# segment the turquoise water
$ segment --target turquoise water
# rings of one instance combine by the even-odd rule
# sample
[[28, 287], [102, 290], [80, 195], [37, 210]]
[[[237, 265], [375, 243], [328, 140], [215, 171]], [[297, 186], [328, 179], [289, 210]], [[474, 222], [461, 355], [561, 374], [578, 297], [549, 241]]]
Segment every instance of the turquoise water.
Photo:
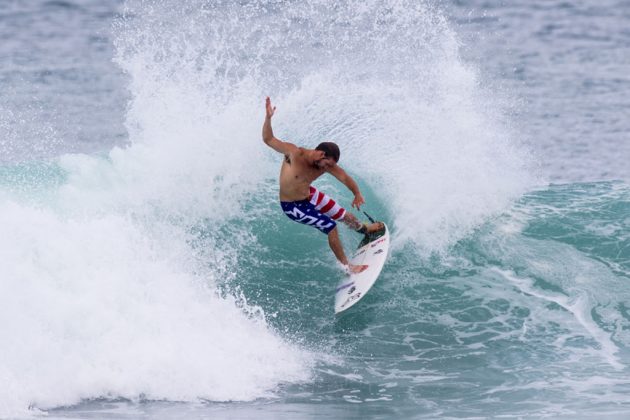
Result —
[[[615, 117], [629, 105], [603, 91], [580, 90], [577, 56], [606, 67], [592, 76], [606, 85], [625, 86], [628, 77], [607, 59], [628, 49], [618, 25], [626, 12], [607, 4], [596, 10], [554, 1], [544, 9], [564, 24], [539, 32], [541, 6], [391, 1], [345, 2], [213, 2], [125, 1], [106, 6], [74, 1], [8, 5], [0, 19], [27, 29], [7, 32], [0, 77], [11, 89], [2, 96], [0, 124], [0, 288], [0, 418], [494, 418], [626, 418], [630, 412], [630, 197], [624, 151], [628, 121]], [[342, 165], [357, 181], [366, 199], [365, 211], [387, 222], [392, 234], [391, 255], [377, 284], [361, 302], [340, 316], [333, 315], [334, 288], [342, 274], [323, 234], [287, 220], [278, 203], [277, 179], [281, 158], [259, 139], [266, 94], [279, 106], [273, 123], [276, 136], [310, 148], [325, 139], [340, 143]], [[353, 195], [331, 177], [323, 177], [315, 184], [349, 208]], [[561, 118], [567, 95], [589, 119]], [[543, 45], [554, 63], [544, 67], [530, 53]], [[347, 251], [361, 239], [344, 228], [340, 235]], [[599, 144], [597, 124], [605, 117], [612, 122]], [[513, 40], [513, 49], [501, 50], [504, 40]], [[606, 23], [611, 33], [594, 37]], [[611, 51], [596, 54], [599, 41]], [[524, 71], [505, 72], [513, 64]], [[573, 20], [575, 32], [564, 31]]]
[[[347, 414], [400, 416], [459, 417], [480, 411], [485, 416], [511, 415], [536, 416], [556, 411], [553, 415], [626, 410], [628, 339], [627, 284], [630, 250], [628, 239], [629, 189], [623, 185], [614, 183], [559, 185], [525, 195], [509, 212], [482, 226], [470, 237], [460, 242], [444, 258], [419, 259], [409, 247], [395, 250], [377, 286], [353, 312], [334, 320], [321, 297], [331, 290], [325, 279], [336, 275], [325, 264], [314, 270], [310, 264], [294, 267], [288, 277], [281, 276], [285, 268], [272, 263], [263, 278], [274, 279], [273, 285], [241, 283], [246, 295], [259, 297], [252, 301], [278, 314], [271, 324], [303, 339], [308, 345], [342, 357], [338, 363], [322, 362], [314, 383], [288, 388], [287, 403], [337, 404], [341, 401], [370, 404]], [[295, 255], [291, 244], [263, 243], [272, 250], [269, 261], [278, 261], [277, 248], [281, 255]], [[299, 256], [317, 258], [317, 254], [300, 249]], [[297, 286], [294, 275], [301, 280]]]

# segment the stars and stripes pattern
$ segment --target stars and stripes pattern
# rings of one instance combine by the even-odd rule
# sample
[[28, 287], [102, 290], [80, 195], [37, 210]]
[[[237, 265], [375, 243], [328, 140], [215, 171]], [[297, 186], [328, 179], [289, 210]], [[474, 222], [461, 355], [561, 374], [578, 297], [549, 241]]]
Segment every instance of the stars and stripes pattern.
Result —
[[341, 206], [328, 196], [325, 193], [321, 192], [314, 187], [310, 185], [310, 190], [309, 199], [310, 203], [314, 205], [316, 210], [323, 214], [327, 215], [332, 219], [336, 221], [341, 219], [345, 216], [346, 210], [341, 207]]

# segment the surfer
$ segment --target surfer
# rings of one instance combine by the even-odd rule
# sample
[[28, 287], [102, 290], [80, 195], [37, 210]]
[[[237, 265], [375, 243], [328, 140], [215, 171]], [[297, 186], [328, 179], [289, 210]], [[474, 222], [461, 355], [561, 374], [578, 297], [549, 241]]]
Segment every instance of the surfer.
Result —
[[383, 223], [362, 224], [352, 213], [347, 211], [326, 194], [317, 190], [311, 183], [325, 173], [330, 173], [347, 187], [355, 195], [351, 206], [359, 209], [365, 202], [357, 184], [338, 164], [340, 153], [338, 146], [331, 142], [323, 142], [313, 150], [300, 147], [280, 140], [274, 136], [271, 125], [271, 120], [276, 108], [271, 105], [270, 97], [266, 97], [266, 115], [262, 131], [263, 141], [274, 150], [284, 155], [279, 181], [280, 187], [280, 204], [285, 214], [294, 221], [315, 227], [328, 236], [329, 245], [339, 262], [348, 268], [351, 273], [358, 273], [366, 269], [367, 265], [350, 265], [339, 238], [336, 222], [341, 221], [351, 229], [363, 234], [375, 232], [383, 228]]

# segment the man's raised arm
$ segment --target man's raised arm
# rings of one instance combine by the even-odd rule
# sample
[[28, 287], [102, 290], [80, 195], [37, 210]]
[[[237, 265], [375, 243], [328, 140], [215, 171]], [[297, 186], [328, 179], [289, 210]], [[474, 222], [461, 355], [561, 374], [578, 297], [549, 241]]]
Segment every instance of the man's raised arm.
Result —
[[265, 120], [263, 125], [262, 134], [263, 141], [269, 146], [278, 152], [287, 155], [289, 155], [298, 150], [297, 146], [290, 143], [284, 142], [278, 139], [274, 136], [273, 131], [271, 125], [271, 119], [275, 111], [276, 107], [272, 107], [271, 102], [269, 96], [266, 99], [266, 113]]

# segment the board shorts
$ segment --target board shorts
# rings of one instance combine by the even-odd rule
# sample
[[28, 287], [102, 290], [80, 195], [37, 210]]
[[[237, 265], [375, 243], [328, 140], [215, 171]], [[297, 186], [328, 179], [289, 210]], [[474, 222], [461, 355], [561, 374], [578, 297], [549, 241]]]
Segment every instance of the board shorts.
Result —
[[304, 200], [289, 202], [280, 201], [280, 204], [284, 212], [290, 219], [302, 224], [313, 226], [325, 234], [329, 234], [336, 226], [336, 221], [343, 219], [346, 213], [344, 209], [332, 199], [322, 192], [311, 186], [310, 191], [309, 198]]

